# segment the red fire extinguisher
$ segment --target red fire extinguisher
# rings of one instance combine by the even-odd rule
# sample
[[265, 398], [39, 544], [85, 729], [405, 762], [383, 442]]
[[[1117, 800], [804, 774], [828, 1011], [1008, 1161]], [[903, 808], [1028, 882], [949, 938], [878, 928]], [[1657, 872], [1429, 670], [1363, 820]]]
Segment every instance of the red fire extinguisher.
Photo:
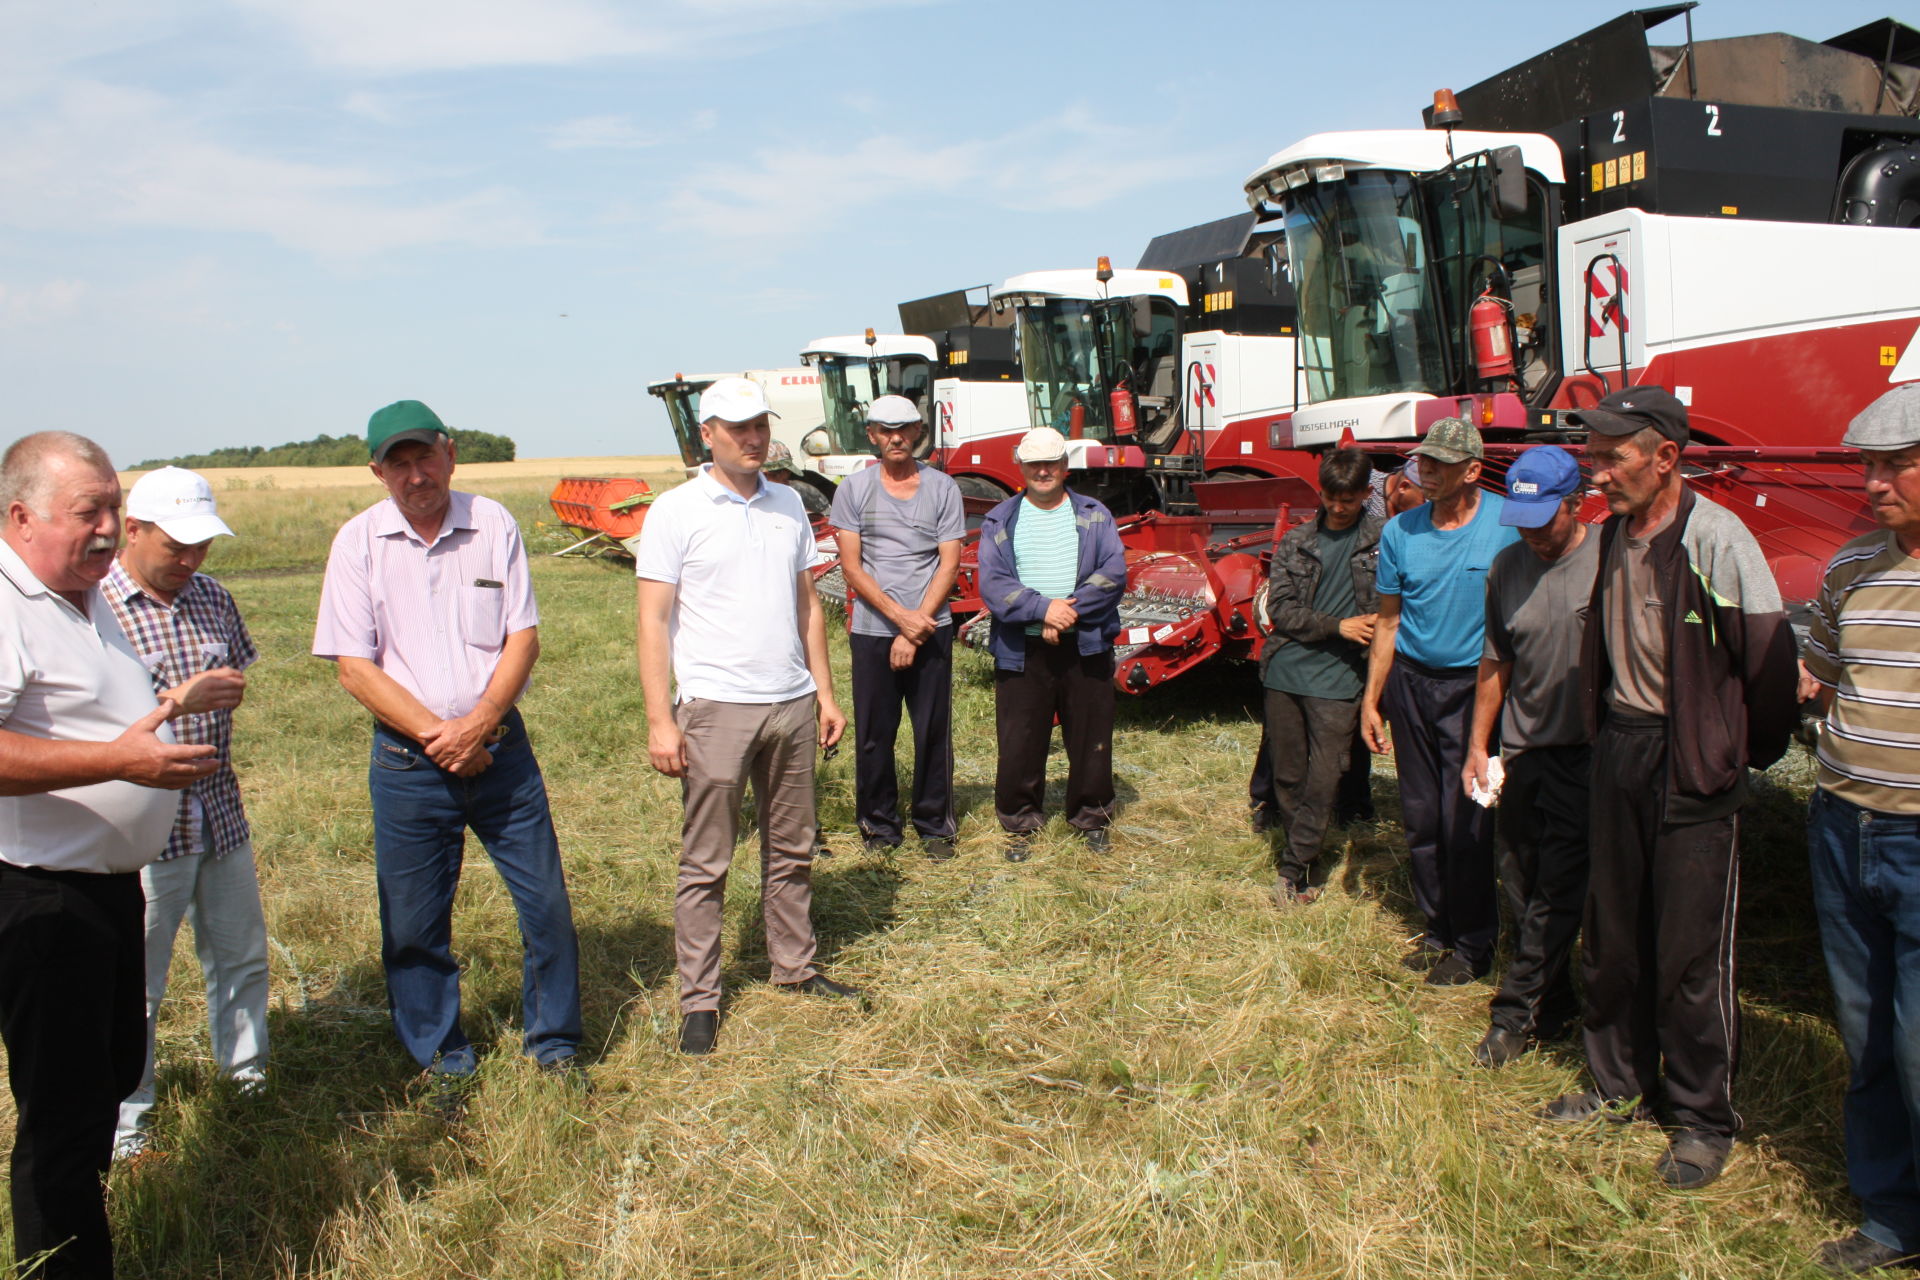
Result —
[[1478, 376], [1484, 379], [1511, 377], [1516, 373], [1508, 321], [1508, 306], [1488, 291], [1479, 296], [1470, 309], [1470, 329], [1475, 365]]
[[1110, 403], [1114, 432], [1117, 437], [1133, 436], [1137, 427], [1137, 407], [1130, 388], [1123, 384], [1110, 392]]

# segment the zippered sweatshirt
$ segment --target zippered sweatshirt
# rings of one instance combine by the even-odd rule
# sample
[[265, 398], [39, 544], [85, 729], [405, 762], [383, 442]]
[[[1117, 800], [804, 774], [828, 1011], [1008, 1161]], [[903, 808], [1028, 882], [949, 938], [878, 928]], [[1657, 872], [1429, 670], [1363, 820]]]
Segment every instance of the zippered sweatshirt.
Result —
[[[1014, 564], [1013, 534], [1026, 496], [1019, 493], [995, 506], [981, 521], [977, 558], [981, 601], [992, 616], [990, 646], [998, 670], [1024, 671], [1026, 625], [1043, 621], [1050, 601], [1019, 581]], [[1077, 537], [1076, 586], [1072, 594], [1079, 620], [1073, 631], [1079, 654], [1092, 655], [1111, 647], [1120, 630], [1119, 605], [1126, 579], [1124, 550], [1111, 512], [1098, 500], [1068, 491], [1066, 498], [1073, 506]]]
[[[1325, 520], [1324, 513], [1286, 533], [1272, 556], [1269, 573], [1267, 607], [1272, 629], [1261, 657], [1262, 669], [1286, 643], [1322, 641], [1338, 637], [1341, 619], [1317, 612], [1312, 608], [1323, 567], [1318, 554], [1318, 538]], [[1355, 542], [1346, 566], [1352, 576], [1357, 616], [1376, 612], [1375, 575], [1379, 556], [1378, 547], [1386, 519], [1370, 513], [1361, 515]]]
[[[1697, 821], [1723, 815], [1743, 802], [1746, 768], [1766, 768], [1783, 755], [1798, 720], [1796, 654], [1776, 582], [1752, 533], [1730, 512], [1683, 487], [1673, 521], [1653, 539], [1648, 557], [1668, 621], [1666, 794], [1668, 821]], [[1580, 673], [1588, 735], [1597, 731], [1613, 676], [1605, 638], [1604, 601], [1612, 548], [1629, 517], [1612, 515], [1601, 527], [1600, 561], [1584, 635]]]

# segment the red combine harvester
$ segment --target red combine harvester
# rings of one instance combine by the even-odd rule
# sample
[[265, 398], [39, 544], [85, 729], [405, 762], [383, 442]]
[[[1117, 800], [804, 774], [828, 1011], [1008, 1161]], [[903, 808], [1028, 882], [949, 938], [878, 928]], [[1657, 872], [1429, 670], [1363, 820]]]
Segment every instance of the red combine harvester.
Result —
[[[1581, 443], [1564, 416], [1627, 384], [1664, 384], [1689, 403], [1696, 443], [1683, 457], [1690, 483], [1749, 525], [1799, 621], [1834, 548], [1870, 527], [1856, 457], [1835, 446], [1846, 421], [1892, 384], [1920, 378], [1920, 94], [1920, 33], [1887, 19], [1819, 44], [1782, 34], [1694, 42], [1652, 47], [1646, 30], [1692, 10], [1689, 4], [1632, 12], [1458, 95], [1440, 95], [1428, 130], [1316, 135], [1274, 156], [1244, 184], [1262, 234], [1283, 227], [1297, 313], [1295, 358], [1306, 405], [1271, 420], [1270, 459], [1356, 442], [1385, 461], [1403, 454], [1442, 416], [1468, 417], [1488, 439], [1490, 488], [1518, 450], [1538, 442]], [[1142, 692], [1214, 655], [1250, 656], [1258, 647], [1250, 603], [1262, 575], [1247, 568], [1312, 494], [1269, 497], [1283, 511], [1264, 541], [1219, 518], [1148, 517], [1127, 524], [1131, 569], [1117, 684]], [[1261, 486], [1197, 481], [1191, 489], [1203, 513], [1258, 504], [1209, 492]]]
[[[1373, 451], [1404, 451], [1442, 416], [1474, 420], [1498, 459], [1531, 442], [1580, 442], [1564, 416], [1628, 384], [1666, 385], [1689, 405], [1696, 446], [1684, 458], [1697, 490], [1737, 511], [1761, 541], [1790, 604], [1805, 604], [1833, 547], [1869, 527], [1855, 459], [1834, 447], [1848, 419], [1893, 384], [1920, 378], [1920, 95], [1920, 33], [1887, 18], [1819, 44], [1781, 33], [1694, 41], [1689, 3], [1629, 13], [1464, 91], [1439, 94], [1425, 130], [1317, 134], [1278, 152], [1246, 180], [1247, 200], [1266, 225], [1283, 224], [1298, 310], [1297, 349], [1307, 402], [1272, 432], [1274, 448], [1324, 448], [1348, 438]], [[1651, 46], [1647, 29], [1686, 14], [1685, 44]]]

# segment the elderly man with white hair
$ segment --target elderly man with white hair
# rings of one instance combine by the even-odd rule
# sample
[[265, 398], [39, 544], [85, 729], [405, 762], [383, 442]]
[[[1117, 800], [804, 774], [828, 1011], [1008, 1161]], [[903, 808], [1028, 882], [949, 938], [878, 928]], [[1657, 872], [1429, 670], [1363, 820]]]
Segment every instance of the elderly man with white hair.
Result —
[[178, 806], [173, 794], [218, 770], [213, 746], [175, 743], [164, 722], [178, 712], [201, 713], [226, 696], [220, 681], [198, 676], [157, 697], [149, 673], [99, 588], [113, 563], [120, 530], [121, 487], [106, 454], [93, 442], [69, 432], [40, 432], [15, 441], [0, 460], [0, 886], [0, 1027], [17, 1114], [11, 1172], [14, 1249], [19, 1260], [43, 1255], [39, 1277], [110, 1277], [112, 1248], [101, 1180], [109, 1166], [117, 1107], [139, 1082], [145, 1047], [144, 924], [140, 870], [164, 851]]

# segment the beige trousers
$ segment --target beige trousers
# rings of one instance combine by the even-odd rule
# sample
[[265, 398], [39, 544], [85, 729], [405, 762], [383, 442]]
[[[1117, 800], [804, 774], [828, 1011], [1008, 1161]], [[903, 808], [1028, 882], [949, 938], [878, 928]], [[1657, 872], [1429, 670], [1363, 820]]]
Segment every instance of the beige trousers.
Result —
[[773, 982], [794, 984], [814, 975], [815, 940], [811, 919], [811, 862], [816, 823], [814, 784], [817, 713], [816, 698], [812, 694], [777, 704], [747, 704], [688, 698], [675, 708], [676, 720], [684, 735], [687, 763], [683, 786], [683, 841], [675, 901], [675, 937], [683, 1013], [719, 1009], [724, 889], [738, 834], [743, 787], [752, 780], [761, 840], [762, 908]]

